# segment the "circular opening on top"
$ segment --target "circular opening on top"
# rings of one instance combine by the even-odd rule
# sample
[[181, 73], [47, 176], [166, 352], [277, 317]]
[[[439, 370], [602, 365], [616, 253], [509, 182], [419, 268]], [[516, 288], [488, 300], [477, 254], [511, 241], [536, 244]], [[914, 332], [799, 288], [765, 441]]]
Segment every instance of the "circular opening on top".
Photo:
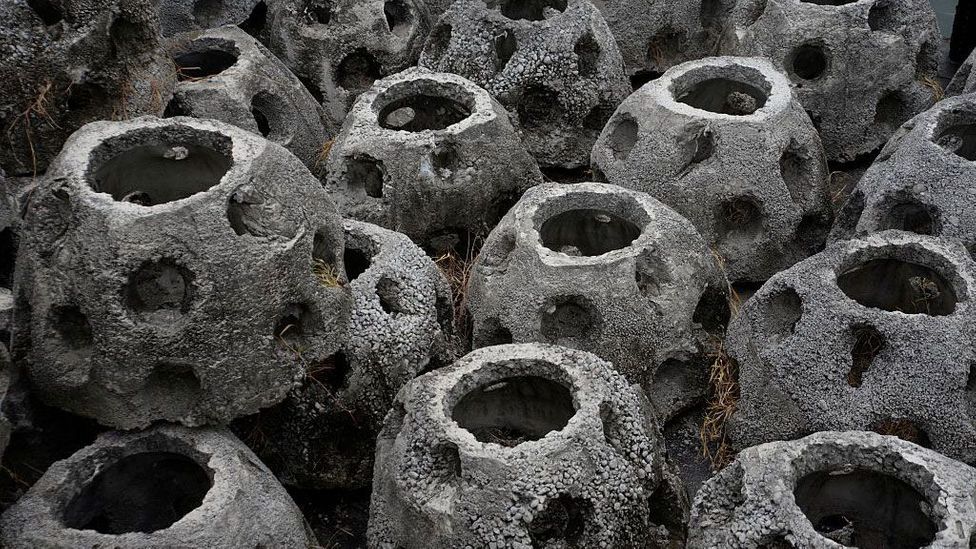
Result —
[[915, 489], [901, 480], [889, 475], [868, 470], [856, 469], [851, 471], [818, 471], [804, 476], [797, 482], [794, 492], [795, 502], [819, 534], [842, 545], [864, 549], [882, 547], [912, 549], [928, 546], [935, 538], [937, 527], [925, 511], [932, 505]]
[[550, 432], [562, 429], [576, 412], [569, 388], [558, 382], [538, 376], [527, 375], [508, 377], [486, 383], [464, 395], [452, 409], [452, 418], [460, 426], [473, 434], [477, 440], [512, 447], [528, 441], [541, 439]]
[[186, 126], [170, 126], [131, 132], [106, 140], [93, 151], [90, 166], [89, 185], [96, 191], [110, 194], [115, 200], [147, 206], [152, 206], [182, 199], [207, 190], [219, 183], [232, 164], [232, 140], [218, 133], [197, 130]]
[[547, 14], [552, 15], [566, 11], [567, 5], [567, 0], [489, 0], [488, 5], [489, 9], [498, 9], [504, 17], [513, 20], [519, 20], [538, 21], [545, 20]]
[[936, 143], [940, 146], [958, 156], [970, 161], [976, 161], [976, 123], [971, 123], [967, 124], [958, 124], [952, 125], [938, 133]]
[[814, 80], [820, 78], [826, 72], [829, 63], [825, 47], [821, 44], [812, 43], [802, 45], [794, 49], [791, 55], [788, 65], [796, 76], [804, 80]]
[[201, 505], [212, 484], [211, 473], [195, 461], [181, 454], [170, 452], [144, 452], [123, 457], [93, 477], [71, 501], [66, 507], [64, 521], [66, 527], [79, 530], [94, 530], [102, 534], [117, 535], [133, 532], [149, 533], [167, 528]]
[[234, 65], [238, 59], [238, 52], [236, 46], [231, 42], [225, 40], [203, 39], [188, 44], [189, 51], [185, 51], [174, 56], [173, 60], [177, 69], [177, 80], [182, 81], [193, 81], [217, 75]]
[[837, 283], [844, 294], [866, 307], [878, 308], [887, 311], [942, 316], [951, 314], [955, 309], [957, 298], [954, 288], [941, 274], [926, 266], [890, 257], [868, 260], [848, 269], [838, 276]]
[[[379, 113], [378, 120], [381, 127], [388, 129], [415, 132], [427, 130], [441, 130], [467, 119], [472, 113], [472, 102], [455, 99], [456, 94], [435, 85], [423, 87], [412, 93], [405, 94], [385, 104]], [[396, 93], [396, 90], [390, 90], [387, 94]]]
[[761, 72], [752, 68], [740, 66], [728, 66], [716, 71], [719, 67], [704, 67], [681, 76], [675, 83], [672, 91], [676, 101], [710, 112], [740, 116], [749, 115], [764, 107], [769, 97], [771, 86]]
[[543, 246], [554, 251], [573, 256], [597, 256], [630, 246], [641, 234], [641, 228], [630, 220], [603, 209], [577, 209], [563, 212], [547, 219], [539, 229], [540, 236]]

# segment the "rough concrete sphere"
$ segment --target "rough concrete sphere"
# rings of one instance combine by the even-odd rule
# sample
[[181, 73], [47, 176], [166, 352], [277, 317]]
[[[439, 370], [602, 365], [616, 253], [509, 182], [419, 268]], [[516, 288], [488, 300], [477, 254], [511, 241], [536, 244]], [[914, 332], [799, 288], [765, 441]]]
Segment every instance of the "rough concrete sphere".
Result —
[[402, 389], [378, 439], [368, 534], [369, 547], [440, 548], [467, 547], [672, 547], [668, 543], [680, 543], [686, 506], [684, 491], [665, 460], [663, 443], [643, 392], [630, 386], [609, 364], [588, 353], [550, 345], [530, 344], [497, 346], [476, 350], [449, 367], [421, 376]]
[[677, 66], [631, 95], [616, 111], [593, 148], [593, 169], [612, 183], [648, 193], [691, 220], [708, 243], [724, 258], [726, 273], [732, 282], [763, 280], [817, 251], [822, 245], [830, 226], [831, 213], [827, 188], [828, 172], [820, 138], [791, 90], [787, 78], [764, 59], [723, 57], [690, 62]]
[[622, 58], [608, 26], [599, 11], [588, 0], [543, 0], [528, 2], [512, 0], [457, 0], [440, 19], [428, 38], [419, 62], [421, 66], [461, 75], [485, 88], [520, 120], [527, 148], [542, 166], [569, 168], [585, 167], [593, 143], [612, 112], [631, 90], [622, 69]]
[[745, 305], [729, 327], [726, 344], [732, 358], [738, 362], [741, 399], [729, 423], [731, 439], [738, 448], [776, 440], [789, 440], [822, 430], [867, 430], [902, 434], [950, 457], [970, 463], [976, 462], [976, 418], [971, 414], [976, 393], [976, 302], [976, 265], [959, 242], [898, 231], [885, 231], [857, 240], [835, 243], [819, 254], [770, 279]]
[[473, 324], [473, 345], [477, 347], [506, 343], [546, 342], [593, 352], [609, 362], [632, 383], [641, 384], [661, 418], [665, 421], [706, 394], [711, 343], [708, 332], [720, 333], [728, 319], [727, 283], [705, 242], [687, 219], [645, 194], [607, 184], [587, 183], [564, 185], [547, 183], [530, 189], [489, 236], [471, 272], [467, 298]]
[[0, 149], [0, 166], [10, 175], [42, 174], [71, 133], [86, 123], [96, 120], [127, 118], [144, 114], [160, 114], [172, 92], [176, 75], [161, 45], [154, 0], [80, 0], [64, 1], [4, 0], [0, 5], [0, 60], [0, 129], [3, 145]]
[[947, 99], [907, 123], [899, 130], [860, 180], [838, 217], [831, 235], [833, 239], [857, 237], [888, 229], [898, 229], [924, 234], [961, 239], [972, 255], [976, 255], [976, 211], [972, 206], [976, 198], [976, 95], [967, 95]]
[[974, 50], [958, 69], [955, 75], [946, 88], [945, 93], [947, 97], [972, 93], [976, 92], [976, 70], [973, 69], [976, 67], [976, 50]]
[[74, 134], [31, 199], [22, 239], [14, 292], [30, 309], [30, 318], [16, 318], [14, 348], [29, 348], [29, 374], [41, 400], [117, 428], [135, 428], [162, 419], [190, 424], [221, 423], [279, 401], [304, 374], [304, 363], [333, 355], [344, 339], [351, 298], [347, 288], [324, 285], [313, 271], [321, 268], [342, 273], [343, 233], [339, 215], [315, 178], [286, 149], [230, 125], [188, 118], [142, 118], [130, 121], [91, 123]]
[[225, 429], [190, 429], [165, 425], [134, 433], [109, 432], [70, 457], [51, 466], [39, 481], [0, 519], [0, 540], [6, 549], [69, 548], [90, 547], [236, 549], [244, 547], [274, 547], [304, 549], [309, 543], [300, 511], [270, 471], [237, 439]]
[[277, 0], [268, 3], [268, 47], [291, 69], [322, 103], [332, 126], [339, 127], [356, 98], [371, 87], [375, 80], [403, 70], [415, 64], [430, 28], [430, 16], [423, 0]]
[[350, 488], [368, 486], [371, 480], [376, 437], [399, 389], [420, 373], [449, 363], [453, 355], [449, 346], [453, 313], [451, 288], [433, 261], [404, 235], [365, 223], [346, 220], [345, 267], [354, 302], [346, 341], [341, 352], [325, 363], [311, 365], [308, 378], [280, 404], [261, 412], [257, 424], [247, 426], [249, 440], [256, 426], [270, 439], [257, 451], [284, 483], [306, 488]]
[[764, 444], [740, 452], [735, 461], [703, 485], [696, 496], [690, 523], [688, 549], [779, 547], [830, 549], [842, 547], [882, 547], [956, 549], [969, 548], [976, 528], [976, 511], [971, 494], [976, 472], [968, 466], [892, 436], [857, 431], [851, 432], [821, 432], [796, 441]]
[[327, 188], [345, 215], [401, 232], [423, 245], [455, 235], [487, 233], [526, 189], [542, 180], [537, 164], [525, 150], [507, 112], [483, 89], [459, 76], [414, 68], [382, 80], [361, 96], [350, 112], [331, 150], [327, 166]]
[[745, 0], [737, 3], [730, 20], [735, 30], [727, 35], [733, 39], [726, 49], [737, 54], [768, 57], [787, 72], [802, 103], [820, 132], [828, 158], [840, 162], [852, 161], [879, 149], [904, 122], [931, 106], [935, 100], [938, 65], [942, 57], [942, 38], [933, 9], [927, 0]]
[[170, 36], [194, 30], [212, 29], [227, 25], [236, 25], [245, 22], [258, 7], [262, 0], [156, 0], [158, 6], [160, 25], [163, 36]]
[[170, 53], [179, 71], [179, 79], [174, 96], [165, 110], [166, 116], [189, 116], [219, 120], [259, 134], [289, 150], [311, 168], [324, 159], [323, 146], [332, 136], [323, 123], [324, 113], [316, 100], [293, 74], [259, 42], [237, 27], [228, 27], [178, 35], [169, 40]]

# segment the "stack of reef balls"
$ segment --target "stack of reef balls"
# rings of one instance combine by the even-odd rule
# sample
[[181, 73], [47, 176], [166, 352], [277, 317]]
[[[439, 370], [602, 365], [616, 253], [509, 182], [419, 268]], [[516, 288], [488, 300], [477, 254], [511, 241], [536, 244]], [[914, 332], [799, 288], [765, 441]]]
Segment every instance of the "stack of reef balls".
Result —
[[976, 53], [948, 81], [943, 39], [926, 0], [53, 0], [3, 0], [0, 11], [0, 548], [534, 548], [971, 548], [976, 542]]

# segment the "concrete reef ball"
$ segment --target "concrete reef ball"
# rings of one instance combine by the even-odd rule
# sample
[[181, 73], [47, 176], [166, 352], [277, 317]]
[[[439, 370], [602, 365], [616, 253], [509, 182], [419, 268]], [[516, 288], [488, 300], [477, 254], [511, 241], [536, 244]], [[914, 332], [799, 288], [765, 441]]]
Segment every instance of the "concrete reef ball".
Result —
[[262, 9], [259, 5], [264, 3], [264, 0], [157, 0], [158, 6], [160, 25], [163, 36], [170, 36], [189, 31], [211, 29], [228, 25], [235, 25], [243, 23], [257, 11]]
[[419, 377], [402, 389], [379, 437], [368, 532], [369, 546], [438, 549], [452, 547], [672, 547], [681, 542], [687, 506], [683, 489], [664, 457], [663, 443], [643, 392], [631, 386], [607, 363], [588, 353], [549, 345], [529, 344], [498, 346], [476, 350], [449, 367]]
[[765, 59], [722, 57], [689, 62], [670, 69], [665, 75], [634, 93], [617, 109], [595, 145], [592, 155], [594, 171], [612, 183], [646, 192], [691, 220], [705, 239], [724, 259], [730, 281], [762, 281], [820, 249], [830, 227], [831, 212], [827, 188], [828, 172], [820, 138], [790, 88], [789, 80]]
[[687, 549], [781, 547], [828, 549], [844, 547], [869, 547], [953, 549], [969, 548], [976, 531], [976, 515], [972, 495], [976, 472], [971, 467], [892, 436], [883, 436], [869, 432], [821, 432], [796, 441], [764, 444], [741, 451], [734, 462], [704, 484], [694, 500]]
[[943, 46], [934, 10], [927, 0], [745, 0], [737, 3], [731, 18], [734, 31], [726, 34], [733, 39], [727, 50], [736, 54], [768, 57], [787, 72], [799, 98], [820, 132], [828, 158], [833, 161], [848, 162], [878, 150], [902, 123], [934, 104], [939, 85], [936, 79]]
[[[13, 365], [8, 351], [6, 342], [0, 341], [0, 458], [2, 458], [9, 441], [12, 427], [11, 423], [2, 410], [2, 406], [11, 383]], [[0, 294], [0, 302], [4, 299]]]
[[324, 113], [316, 100], [287, 68], [255, 39], [236, 27], [229, 27], [177, 35], [169, 40], [170, 52], [178, 69], [179, 81], [173, 98], [166, 107], [165, 115], [216, 119], [259, 134], [289, 150], [310, 168], [323, 159], [323, 145], [332, 138], [324, 125]]
[[15, 314], [14, 348], [29, 348], [29, 374], [38, 396], [48, 403], [117, 428], [138, 428], [162, 419], [193, 425], [224, 422], [277, 402], [304, 376], [304, 363], [332, 356], [344, 339], [351, 303], [350, 292], [339, 284], [325, 285], [315, 271], [342, 272], [343, 230], [339, 216], [315, 177], [287, 150], [253, 134], [222, 123], [188, 118], [142, 118], [130, 121], [90, 123], [73, 135], [30, 201], [13, 293], [28, 306]]
[[594, 142], [612, 112], [630, 92], [630, 86], [623, 72], [621, 56], [609, 27], [598, 10], [587, 0], [545, 0], [533, 1], [507, 0], [457, 0], [431, 31], [420, 60], [420, 66], [461, 75], [486, 89], [519, 118], [527, 148], [543, 167], [577, 168], [585, 165]]
[[403, 70], [415, 64], [430, 28], [430, 16], [423, 0], [278, 0], [268, 3], [268, 46], [298, 77], [323, 105], [331, 126], [339, 127], [356, 98], [371, 87], [375, 80]]
[[972, 93], [976, 93], [976, 70], [973, 69], [976, 67], [976, 50], [974, 50], [958, 69], [955, 75], [946, 88], [945, 93], [947, 97]]
[[831, 235], [835, 239], [857, 237], [888, 229], [898, 229], [922, 234], [961, 239], [972, 255], [976, 256], [976, 212], [972, 206], [976, 198], [976, 95], [966, 95], [947, 99], [905, 124], [895, 135], [858, 183], [838, 217]]
[[399, 388], [422, 372], [451, 362], [449, 343], [453, 313], [451, 288], [433, 261], [404, 235], [369, 224], [346, 220], [344, 263], [354, 301], [348, 332], [342, 351], [323, 363], [310, 365], [307, 380], [281, 403], [261, 412], [256, 423], [246, 426], [245, 440], [254, 440], [255, 428], [272, 435], [257, 451], [284, 483], [305, 488], [349, 488], [369, 486], [372, 474], [375, 440]]
[[414, 68], [382, 80], [360, 98], [352, 109], [332, 147], [327, 164], [327, 188], [344, 215], [401, 232], [425, 246], [438, 239], [461, 238], [464, 233], [487, 233], [526, 189], [542, 181], [538, 166], [522, 145], [507, 112], [483, 89], [459, 76]]
[[745, 305], [730, 325], [726, 345], [732, 359], [738, 363], [741, 398], [729, 424], [729, 436], [737, 449], [776, 440], [791, 440], [820, 430], [867, 430], [900, 435], [963, 462], [976, 463], [976, 302], [976, 265], [959, 242], [898, 231], [887, 231], [831, 245], [823, 252], [770, 279]]
[[129, 433], [111, 432], [101, 435], [95, 442], [49, 468], [38, 482], [0, 520], [0, 540], [6, 549], [105, 547], [146, 548], [175, 547], [194, 549], [238, 549], [244, 547], [279, 547], [289, 549], [305, 549], [309, 543], [300, 511], [270, 471], [241, 442], [225, 429], [190, 429], [162, 424], [145, 431]]
[[172, 92], [176, 76], [161, 43], [154, 0], [81, 0], [63, 1], [3, 0], [0, 5], [0, 60], [0, 132], [3, 144], [0, 148], [0, 165], [10, 176], [42, 174], [72, 132], [91, 121], [161, 113]]
[[727, 282], [702, 238], [687, 220], [646, 194], [606, 184], [586, 183], [567, 185], [548, 183], [531, 188], [488, 237], [471, 273], [468, 294], [475, 348], [505, 343], [543, 342], [591, 351], [610, 363], [631, 382], [643, 386], [662, 421], [668, 419], [706, 395], [711, 334], [721, 333], [728, 319]]

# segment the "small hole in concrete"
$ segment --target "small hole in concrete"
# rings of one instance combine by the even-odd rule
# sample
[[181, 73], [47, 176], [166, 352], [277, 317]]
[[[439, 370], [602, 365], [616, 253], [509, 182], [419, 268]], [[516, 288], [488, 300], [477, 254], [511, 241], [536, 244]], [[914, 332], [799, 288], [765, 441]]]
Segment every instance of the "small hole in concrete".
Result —
[[347, 279], [350, 283], [357, 278], [369, 268], [371, 263], [371, 256], [367, 254], [364, 250], [347, 246], [344, 251], [343, 256]]
[[704, 290], [693, 313], [692, 321], [702, 326], [703, 329], [710, 333], [720, 333], [724, 331], [731, 317], [731, 312], [726, 289], [709, 285]]
[[464, 395], [452, 409], [452, 418], [462, 428], [468, 430], [478, 441], [512, 447], [527, 441], [539, 440], [551, 432], [561, 430], [575, 413], [575, 409], [570, 390], [562, 384], [542, 377], [529, 375], [504, 378], [486, 383]]
[[162, 310], [178, 311], [184, 313], [188, 311], [193, 297], [193, 274], [185, 267], [168, 258], [145, 262], [137, 270], [131, 274], [125, 287], [125, 303], [133, 311], [149, 313]]
[[251, 112], [259, 132], [264, 137], [268, 137], [271, 132], [270, 124], [267, 118], [261, 110], [254, 106], [252, 101]]
[[542, 224], [539, 230], [542, 245], [551, 250], [573, 256], [597, 256], [629, 246], [641, 235], [641, 229], [634, 223], [609, 211], [597, 209], [579, 209], [566, 211], [551, 217]]
[[157, 451], [138, 453], [122, 457], [96, 474], [67, 505], [64, 516], [64, 527], [80, 530], [94, 530], [103, 534], [118, 535], [134, 532], [150, 533], [167, 528], [201, 505], [212, 484], [211, 473], [195, 461], [183, 455], [171, 452]]
[[266, 26], [268, 9], [267, 4], [265, 0], [260, 0], [256, 4], [246, 20], [239, 25], [240, 28], [253, 37], [258, 37]]
[[192, 411], [199, 403], [204, 394], [201, 381], [190, 365], [174, 363], [163, 363], [155, 366], [141, 388], [138, 399], [142, 402], [153, 403], [158, 418], [170, 418], [183, 416]]
[[495, 37], [494, 42], [494, 48], [496, 56], [496, 71], [502, 71], [514, 54], [518, 47], [518, 45], [514, 34], [510, 29], [506, 29], [503, 33]]
[[741, 116], [749, 115], [760, 109], [765, 105], [768, 98], [768, 93], [756, 86], [738, 81], [725, 78], [712, 78], [693, 85], [675, 94], [676, 100], [693, 107], [711, 112]]
[[795, 501], [814, 527], [821, 535], [838, 543], [863, 549], [884, 547], [889, 548], [917, 549], [926, 546], [934, 540], [937, 528], [925, 510], [931, 508], [931, 504], [915, 489], [903, 481], [887, 474], [866, 470], [856, 469], [852, 471], [819, 471], [804, 476], [797, 482], [794, 492]]
[[514, 343], [511, 331], [501, 324], [500, 320], [494, 317], [490, 317], [485, 320], [478, 330], [477, 339], [479, 343], [478, 347], [484, 347]]
[[388, 277], [382, 277], [376, 284], [375, 291], [379, 299], [380, 304], [383, 311], [390, 315], [407, 313], [402, 300], [402, 296], [403, 290], [398, 282]]
[[453, 173], [460, 166], [460, 157], [457, 149], [451, 142], [442, 142], [436, 146], [431, 152], [431, 160], [433, 168], [437, 170], [445, 171]]
[[297, 224], [288, 217], [286, 208], [279, 202], [272, 197], [265, 195], [254, 189], [243, 187], [234, 191], [228, 200], [227, 215], [228, 221], [231, 227], [238, 236], [249, 235], [261, 238], [273, 238], [282, 237], [286, 239], [292, 239], [297, 235], [299, 230]]
[[[150, 206], [176, 201], [207, 190], [219, 183], [233, 162], [230, 152], [230, 140], [221, 136], [211, 144], [192, 143], [182, 139], [167, 139], [165, 135], [153, 136], [154, 144], [134, 146], [116, 154], [100, 165], [94, 162], [97, 167], [91, 177], [94, 191], [109, 193], [115, 200]], [[110, 148], [114, 141], [107, 141], [101, 146]], [[116, 139], [122, 142], [126, 135]]]
[[384, 4], [384, 13], [388, 27], [391, 33], [399, 37], [403, 38], [409, 35], [412, 23], [412, 15], [408, 6], [403, 0], [386, 0]]
[[630, 81], [632, 90], [636, 91], [644, 85], [661, 77], [664, 73], [652, 70], [642, 70], [636, 72], [630, 76]]
[[68, 95], [66, 105], [69, 111], [74, 112], [84, 111], [93, 107], [100, 107], [110, 102], [108, 94], [99, 86], [95, 84], [84, 82], [85, 83], [72, 84], [67, 91]]
[[885, 93], [879, 100], [876, 107], [874, 122], [888, 127], [892, 133], [907, 120], [912, 114], [906, 103], [905, 96], [898, 90]]
[[92, 331], [89, 321], [79, 307], [73, 306], [60, 306], [52, 308], [50, 322], [62, 340], [72, 349], [82, 349], [91, 346], [93, 342]]
[[567, 6], [567, 0], [499, 0], [493, 0], [488, 3], [488, 7], [500, 9], [503, 16], [509, 19], [518, 20], [540, 21], [545, 19], [547, 9], [551, 9], [560, 12], [564, 12]]
[[[174, 58], [177, 69], [177, 77], [179, 81], [197, 80], [217, 75], [230, 68], [236, 63], [238, 58], [236, 54], [224, 49], [209, 49], [201, 51], [193, 51], [179, 55]], [[233, 49], [233, 45], [228, 45], [227, 50]]]
[[587, 339], [597, 327], [598, 320], [592, 306], [588, 300], [581, 296], [560, 296], [549, 300], [543, 307], [541, 322], [541, 332], [546, 341], [553, 344], [558, 344], [572, 347], [575, 342]]
[[798, 77], [804, 80], [814, 80], [823, 76], [828, 69], [829, 61], [825, 46], [818, 43], [808, 43], [800, 46], [793, 50], [789, 64], [794, 74]]
[[347, 160], [347, 184], [350, 189], [361, 189], [368, 197], [379, 198], [383, 197], [383, 185], [385, 177], [385, 170], [381, 161], [372, 158], [364, 155], [353, 157]]
[[456, 486], [460, 480], [462, 475], [462, 467], [460, 457], [459, 450], [456, 444], [449, 442], [445, 442], [439, 444], [432, 449], [433, 465], [434, 475], [437, 482], [444, 486]]
[[795, 333], [795, 328], [802, 317], [802, 299], [792, 287], [784, 287], [773, 295], [765, 300], [762, 314], [760, 316], [761, 321], [764, 325], [764, 333], [770, 338], [771, 342], [778, 343]]
[[451, 25], [444, 23], [440, 23], [431, 31], [424, 48], [425, 55], [429, 55], [435, 62], [440, 60], [446, 52], [450, 44], [452, 35], [452, 29]]
[[757, 237], [762, 232], [762, 215], [760, 206], [751, 197], [740, 197], [724, 201], [719, 205], [716, 217], [717, 231], [720, 235], [724, 235], [725, 240], [734, 240], [738, 239], [751, 240]]
[[192, 13], [194, 18], [202, 27], [207, 28], [213, 27], [224, 11], [223, 0], [195, 0]]
[[903, 418], [891, 419], [890, 418], [873, 423], [870, 427], [870, 430], [883, 435], [897, 436], [897, 437], [925, 448], [931, 448], [931, 440], [928, 434], [914, 422], [911, 420]]
[[768, 0], [752, 0], [750, 3], [745, 26], [750, 26], [756, 23], [762, 16], [765, 13], [768, 6]]
[[643, 250], [636, 259], [635, 264], [635, 275], [637, 287], [640, 294], [645, 297], [655, 297], [660, 295], [662, 286], [669, 284], [672, 281], [667, 267], [660, 257], [648, 250]]
[[17, 251], [17, 240], [12, 229], [8, 227], [0, 231], [0, 287], [11, 288], [15, 266]]
[[881, 230], [896, 229], [926, 235], [938, 235], [938, 214], [936, 208], [914, 201], [905, 201], [894, 204], [882, 220], [880, 226]]
[[952, 126], [941, 132], [936, 140], [937, 144], [950, 152], [970, 161], [976, 161], [976, 124], [962, 124]]
[[940, 274], [929, 267], [893, 258], [884, 258], [871, 260], [853, 267], [838, 276], [837, 283], [841, 290], [849, 297], [864, 306], [893, 312], [898, 311], [909, 314], [925, 314], [935, 316], [950, 315], [955, 309], [957, 299], [954, 289]]
[[554, 91], [543, 86], [533, 85], [525, 90], [517, 104], [517, 110], [520, 122], [526, 127], [539, 127], [557, 120], [560, 116], [558, 94]]
[[814, 190], [816, 183], [810, 179], [813, 172], [813, 160], [809, 151], [793, 139], [782, 154], [779, 163], [781, 176], [786, 185], [793, 202], [799, 204], [803, 204], [807, 193]]
[[415, 94], [389, 103], [379, 112], [379, 126], [388, 129], [415, 132], [426, 130], [442, 130], [466, 119], [471, 115], [471, 110], [465, 105], [451, 98], [438, 95], [426, 94]]
[[684, 177], [698, 166], [708, 160], [714, 155], [715, 147], [715, 135], [708, 124], [704, 124], [697, 127], [689, 126], [687, 131], [695, 133], [687, 138], [683, 137], [682, 149], [687, 159], [685, 165], [677, 173], [676, 178]]
[[192, 112], [179, 96], [174, 96], [167, 104], [164, 110], [163, 118], [170, 118], [180, 116], [192, 117], [193, 116]]
[[46, 26], [57, 24], [63, 20], [63, 14], [60, 8], [60, 2], [57, 0], [27, 0], [28, 5], [40, 18]]
[[656, 34], [649, 40], [646, 52], [647, 65], [653, 70], [664, 73], [670, 66], [672, 61], [682, 55], [687, 51], [689, 44], [687, 33], [681, 30], [675, 30], [669, 27]]
[[875, 0], [868, 14], [868, 18], [869, 28], [873, 31], [889, 31], [896, 28], [897, 22], [894, 18], [892, 7], [888, 1], [884, 0]]
[[376, 80], [381, 77], [380, 67], [373, 55], [365, 50], [361, 49], [355, 51], [346, 57], [340, 62], [336, 71], [336, 83], [347, 92], [357, 95], [369, 89]]
[[293, 345], [299, 341], [304, 334], [305, 330], [304, 322], [310, 312], [307, 306], [297, 303], [287, 304], [283, 313], [276, 324], [273, 333], [275, 340], [287, 345]]
[[883, 335], [873, 326], [865, 325], [857, 325], [852, 330], [853, 343], [851, 353], [852, 365], [847, 377], [848, 384], [852, 387], [858, 388], [862, 386], [864, 372], [868, 370], [875, 359], [885, 347], [886, 341]]
[[626, 160], [637, 141], [639, 128], [637, 122], [629, 114], [621, 114], [617, 120], [608, 140], [608, 144], [615, 160]]
[[527, 525], [533, 549], [546, 549], [556, 547], [571, 549], [583, 549], [583, 537], [593, 512], [593, 506], [587, 500], [563, 494], [555, 498], [547, 500], [544, 508], [534, 516], [532, 522]]
[[304, 19], [306, 24], [313, 25], [315, 24], [326, 25], [330, 23], [332, 14], [332, 6], [331, 2], [324, 0], [309, 0], [304, 9]]
[[340, 351], [326, 358], [312, 363], [307, 367], [306, 374], [315, 381], [318, 385], [326, 388], [334, 395], [346, 386], [351, 367], [345, 355]]
[[577, 57], [577, 67], [579, 75], [583, 77], [589, 77], [595, 75], [597, 71], [597, 67], [601, 51], [599, 45], [591, 34], [586, 33], [577, 41], [574, 47], [574, 52]]
[[516, 244], [515, 235], [511, 232], [507, 231], [494, 238], [481, 250], [479, 259], [484, 266], [496, 268], [507, 265], [510, 254], [514, 251]]

